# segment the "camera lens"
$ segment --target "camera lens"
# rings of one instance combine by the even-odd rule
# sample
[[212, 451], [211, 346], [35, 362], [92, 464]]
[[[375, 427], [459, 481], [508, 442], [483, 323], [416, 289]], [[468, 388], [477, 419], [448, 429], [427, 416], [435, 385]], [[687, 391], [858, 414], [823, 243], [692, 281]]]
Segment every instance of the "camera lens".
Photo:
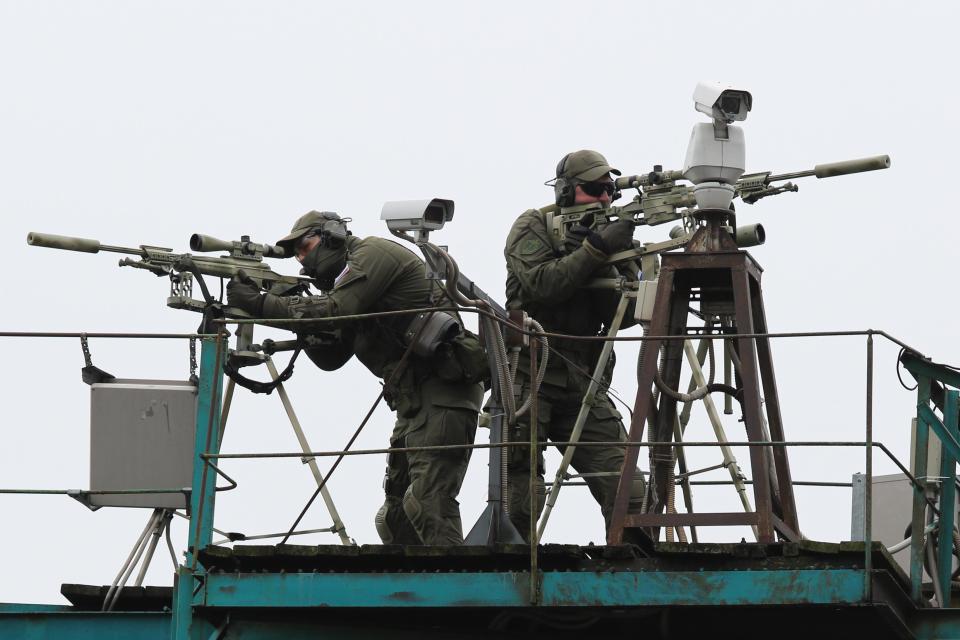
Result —
[[726, 114], [733, 115], [739, 114], [741, 107], [741, 100], [739, 96], [733, 96], [725, 95], [720, 97], [720, 110]]

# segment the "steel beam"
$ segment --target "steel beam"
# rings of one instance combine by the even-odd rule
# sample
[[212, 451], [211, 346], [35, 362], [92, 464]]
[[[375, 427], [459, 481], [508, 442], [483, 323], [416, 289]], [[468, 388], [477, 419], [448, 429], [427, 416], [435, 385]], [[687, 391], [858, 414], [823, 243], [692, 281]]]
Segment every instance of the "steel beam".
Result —
[[[208, 608], [306, 608], [321, 607], [344, 608], [529, 607], [529, 572], [471, 572], [439, 574], [400, 573], [366, 574], [294, 573], [218, 573], [208, 575], [203, 592], [203, 605]], [[572, 572], [544, 572], [542, 580], [541, 602], [543, 607], [623, 606], [721, 606], [738, 605], [859, 604], [862, 598], [863, 571], [855, 569], [701, 571], [652, 572], [648, 571]]]
[[135, 638], [139, 640], [168, 640], [170, 636], [171, 616], [169, 612], [118, 612], [35, 611], [19, 613], [0, 613], [0, 637], [21, 640], [46, 640], [62, 638], [72, 640], [102, 640], [106, 638]]
[[[940, 584], [945, 586], [943, 593], [944, 602], [940, 603], [940, 607], [951, 607], [951, 576], [953, 568], [953, 536], [956, 505], [956, 472], [957, 458], [945, 447], [942, 449], [940, 475], [942, 479], [940, 494], [940, 524], [938, 536], [938, 567]], [[960, 394], [956, 389], [946, 390], [944, 401], [944, 427], [954, 439], [960, 439], [960, 433], [957, 428], [958, 416], [958, 401]]]
[[190, 515], [187, 553], [184, 565], [178, 567], [174, 592], [173, 623], [170, 627], [170, 637], [174, 640], [190, 640], [209, 635], [210, 626], [193, 617], [194, 591], [197, 584], [196, 575], [204, 573], [197, 561], [197, 553], [211, 543], [213, 531], [216, 473], [203, 455], [219, 452], [223, 380], [222, 365], [227, 346], [225, 337], [219, 333], [216, 337], [205, 337], [202, 341], [196, 424], [194, 471], [190, 502]]

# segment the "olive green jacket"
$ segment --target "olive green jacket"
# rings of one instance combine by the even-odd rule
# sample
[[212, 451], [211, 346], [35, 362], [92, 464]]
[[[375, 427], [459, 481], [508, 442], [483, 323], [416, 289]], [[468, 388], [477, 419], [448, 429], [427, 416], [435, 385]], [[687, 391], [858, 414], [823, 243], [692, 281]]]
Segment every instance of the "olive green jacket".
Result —
[[[376, 237], [358, 238], [351, 236], [346, 241], [346, 265], [335, 281], [332, 289], [320, 296], [284, 298], [289, 318], [320, 318], [429, 307], [436, 301], [435, 287], [426, 277], [424, 262], [410, 250], [394, 242]], [[403, 334], [412, 318], [409, 314], [391, 317], [366, 319], [341, 325], [340, 340], [332, 344], [308, 349], [307, 354], [317, 365], [326, 370], [338, 369], [354, 355], [375, 375], [389, 381], [406, 350]], [[404, 372], [385, 391], [388, 401], [400, 414], [415, 413], [424, 401], [446, 407], [479, 410], [483, 392], [482, 385], [442, 381], [435, 377], [431, 363], [422, 361], [411, 354]]]
[[[606, 265], [607, 256], [586, 242], [572, 251], [554, 244], [548, 230], [545, 213], [535, 208], [522, 214], [513, 225], [508, 235], [504, 252], [507, 269], [506, 292], [508, 309], [522, 309], [543, 325], [548, 332], [587, 336], [603, 335], [612, 321], [620, 296], [616, 291], [584, 288], [594, 278], [623, 276], [637, 280], [637, 265], [632, 263], [616, 267]], [[589, 379], [584, 370], [592, 372], [602, 348], [602, 342], [551, 339], [551, 345], [561, 355], [550, 354], [546, 383], [573, 389], [583, 389]], [[622, 328], [635, 324], [632, 302], [623, 321]], [[612, 363], [605, 376], [607, 383], [612, 372]], [[520, 362], [522, 367], [528, 359], [521, 357]]]

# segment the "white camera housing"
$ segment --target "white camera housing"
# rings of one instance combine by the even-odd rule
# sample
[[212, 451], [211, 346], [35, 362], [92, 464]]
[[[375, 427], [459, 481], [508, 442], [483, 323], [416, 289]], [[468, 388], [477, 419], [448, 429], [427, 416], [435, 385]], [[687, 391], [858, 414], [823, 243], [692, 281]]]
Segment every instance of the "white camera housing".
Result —
[[694, 194], [699, 208], [728, 208], [735, 194], [733, 185], [745, 171], [745, 141], [742, 129], [729, 123], [745, 120], [752, 107], [752, 97], [749, 92], [718, 83], [701, 83], [697, 85], [693, 96], [696, 110], [712, 117], [713, 123], [696, 123], [691, 134], [683, 167], [684, 178], [694, 184]]
[[380, 219], [386, 221], [389, 230], [395, 234], [414, 233], [416, 240], [425, 240], [430, 232], [441, 229], [447, 221], [451, 221], [454, 213], [454, 201], [445, 199], [433, 198], [433, 199], [398, 201], [389, 201], [383, 205]]
[[713, 125], [706, 123], [697, 123], [692, 130], [683, 167], [684, 178], [696, 185], [706, 182], [717, 182], [725, 184], [734, 184], [745, 171], [745, 142], [743, 129], [736, 126], [727, 126], [727, 139], [717, 139]]
[[734, 88], [730, 85], [714, 82], [700, 82], [695, 89], [693, 96], [696, 110], [710, 116], [714, 119], [728, 123], [745, 120], [752, 107], [752, 95], [747, 91]]

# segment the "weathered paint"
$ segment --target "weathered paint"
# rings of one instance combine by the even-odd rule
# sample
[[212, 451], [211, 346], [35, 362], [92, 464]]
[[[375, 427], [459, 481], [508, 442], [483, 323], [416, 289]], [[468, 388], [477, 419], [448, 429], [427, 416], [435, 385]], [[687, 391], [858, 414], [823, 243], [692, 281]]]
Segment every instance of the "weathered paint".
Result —
[[911, 630], [916, 640], [960, 640], [960, 609], [927, 609], [919, 612], [912, 621]]
[[[924, 537], [923, 532], [925, 525], [926, 504], [924, 487], [914, 485], [911, 524], [910, 566], [911, 588], [911, 597], [918, 605], [923, 601], [922, 590]], [[929, 427], [923, 416], [922, 409], [927, 407], [930, 400], [930, 379], [921, 375], [917, 378], [918, 390], [918, 410], [915, 437], [913, 470], [926, 470], [928, 459]]]
[[0, 603], [0, 615], [13, 613], [18, 614], [41, 613], [71, 612], [76, 610], [70, 605], [37, 604], [24, 603]]
[[[528, 607], [529, 574], [518, 572], [499, 573], [395, 573], [373, 574], [307, 573], [282, 574], [226, 573], [208, 575], [202, 600], [207, 607]], [[854, 569], [811, 570], [650, 572], [547, 572], [543, 575], [542, 606], [609, 606], [850, 604], [862, 602], [863, 571]]]
[[103, 640], [135, 638], [139, 640], [167, 640], [170, 634], [171, 616], [166, 612], [80, 612], [42, 611], [31, 613], [6, 613], [0, 610], [0, 637], [21, 640]]
[[[940, 528], [938, 534], [938, 567], [940, 583], [944, 585], [950, 585], [953, 566], [953, 545], [952, 534], [954, 530], [954, 519], [956, 499], [956, 483], [951, 480], [956, 477], [957, 459], [945, 447], [942, 451], [940, 477], [952, 479], [941, 484], [940, 499]], [[957, 426], [959, 407], [958, 390], [946, 390], [944, 400], [944, 427], [955, 440], [960, 438], [960, 431]], [[941, 607], [951, 607], [951, 588], [943, 589], [943, 600]]]
[[194, 469], [191, 497], [191, 518], [189, 524], [188, 551], [184, 565], [178, 568], [174, 594], [174, 622], [169, 627], [169, 637], [175, 640], [184, 640], [209, 636], [209, 626], [193, 616], [192, 600], [197, 581], [194, 574], [203, 574], [203, 567], [196, 562], [196, 550], [208, 546], [212, 539], [215, 498], [216, 473], [206, 462], [202, 454], [219, 452], [219, 429], [221, 409], [222, 374], [221, 363], [226, 344], [225, 340], [218, 337], [202, 339], [195, 438]]

